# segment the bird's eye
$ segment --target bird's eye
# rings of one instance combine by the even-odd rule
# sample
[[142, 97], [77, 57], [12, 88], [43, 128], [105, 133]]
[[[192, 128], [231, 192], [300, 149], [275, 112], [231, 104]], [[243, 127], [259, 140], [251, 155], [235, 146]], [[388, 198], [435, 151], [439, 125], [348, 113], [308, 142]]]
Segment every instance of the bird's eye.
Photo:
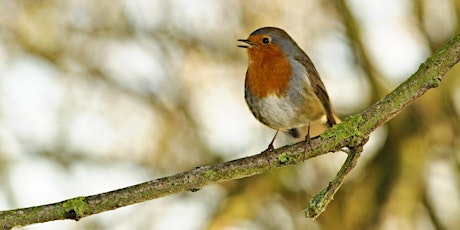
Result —
[[272, 40], [268, 37], [265, 37], [263, 39], [262, 37], [262, 42], [263, 44], [267, 44]]

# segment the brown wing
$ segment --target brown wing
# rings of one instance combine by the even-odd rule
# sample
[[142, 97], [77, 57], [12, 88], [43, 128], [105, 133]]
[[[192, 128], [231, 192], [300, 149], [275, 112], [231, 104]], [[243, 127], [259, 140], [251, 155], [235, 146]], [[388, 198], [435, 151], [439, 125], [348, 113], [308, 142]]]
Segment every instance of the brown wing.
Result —
[[299, 57], [295, 58], [304, 65], [306, 69], [308, 74], [307, 75], [310, 81], [312, 87], [319, 100], [321, 101], [326, 112], [328, 126], [331, 127], [337, 123], [333, 113], [332, 108], [327, 91], [322, 81], [321, 80], [319, 75], [313, 64], [309, 58], [306, 54], [304, 54]]

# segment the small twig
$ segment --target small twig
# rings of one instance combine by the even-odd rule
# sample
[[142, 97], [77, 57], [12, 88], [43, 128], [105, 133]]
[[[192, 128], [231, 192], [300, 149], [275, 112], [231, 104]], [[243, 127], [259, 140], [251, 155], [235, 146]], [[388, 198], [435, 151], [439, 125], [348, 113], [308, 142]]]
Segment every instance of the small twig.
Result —
[[351, 147], [347, 150], [348, 155], [340, 170], [331, 182], [329, 182], [328, 186], [322, 190], [317, 194], [314, 197], [310, 202], [308, 206], [304, 211], [305, 217], [314, 219], [318, 217], [321, 213], [325, 211], [326, 206], [333, 200], [335, 194], [339, 189], [348, 173], [354, 168], [361, 153], [364, 145], [367, 140], [365, 142], [361, 143], [356, 147]]

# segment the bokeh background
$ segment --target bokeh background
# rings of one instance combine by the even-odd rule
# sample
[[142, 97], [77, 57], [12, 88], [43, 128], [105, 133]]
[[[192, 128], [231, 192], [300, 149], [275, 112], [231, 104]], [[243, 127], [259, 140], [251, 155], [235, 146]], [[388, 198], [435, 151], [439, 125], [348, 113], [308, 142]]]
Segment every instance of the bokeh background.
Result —
[[[78, 196], [90, 195], [120, 188], [205, 165], [259, 153], [265, 148], [275, 133], [255, 120], [244, 102], [243, 89], [247, 60], [245, 50], [237, 48], [237, 39], [244, 38], [261, 26], [276, 26], [285, 29], [311, 57], [322, 77], [338, 114], [342, 117], [360, 112], [389, 92], [413, 73], [423, 61], [459, 31], [460, 0], [350, 0], [306, 1], [284, 0], [277, 1], [153, 0], [0, 0], [0, 210], [4, 210], [50, 203]], [[316, 220], [304, 219], [302, 211], [312, 197], [334, 176], [345, 157], [345, 153], [333, 153], [263, 175], [208, 186], [197, 192], [182, 193], [85, 218], [80, 221], [59, 221], [29, 226], [22, 229], [226, 229], [457, 229], [460, 224], [460, 92], [459, 67], [454, 67], [439, 88], [430, 91], [390, 122], [374, 133], [355, 169], [324, 213]], [[279, 146], [294, 141], [282, 136], [275, 144]]]

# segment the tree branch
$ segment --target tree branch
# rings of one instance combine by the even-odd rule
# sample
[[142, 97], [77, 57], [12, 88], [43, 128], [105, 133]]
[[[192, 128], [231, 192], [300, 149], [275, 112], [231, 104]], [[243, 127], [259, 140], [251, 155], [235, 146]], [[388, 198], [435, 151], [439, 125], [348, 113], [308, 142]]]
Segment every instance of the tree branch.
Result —
[[346, 176], [353, 169], [356, 164], [359, 157], [363, 149], [365, 142], [363, 142], [358, 146], [354, 147], [349, 150], [348, 156], [341, 168], [334, 179], [328, 184], [329, 185], [316, 195], [314, 197], [310, 202], [308, 207], [303, 211], [306, 217], [314, 219], [318, 217], [321, 213], [325, 211], [326, 206], [333, 200], [333, 197], [338, 190], [342, 184]]
[[56, 220], [71, 219], [78, 220], [83, 217], [180, 192], [189, 191], [196, 191], [209, 184], [224, 181], [237, 179], [268, 172], [273, 169], [295, 164], [302, 162], [307, 159], [348, 147], [350, 151], [348, 158], [335, 178], [329, 183], [328, 187], [318, 194], [312, 201], [306, 211], [306, 215], [313, 218], [318, 216], [322, 212], [342, 183], [345, 177], [355, 164], [358, 157], [371, 132], [391, 119], [428, 90], [438, 86], [446, 72], [460, 60], [460, 35], [452, 39], [419, 67], [418, 71], [388, 95], [363, 112], [349, 117], [342, 123], [335, 126], [318, 137], [311, 140], [309, 146], [304, 142], [300, 142], [293, 145], [286, 146], [259, 154], [223, 163], [199, 167], [189, 171], [113, 191], [95, 195], [75, 198], [52, 204], [5, 211], [0, 211], [0, 228], [3, 229]]

